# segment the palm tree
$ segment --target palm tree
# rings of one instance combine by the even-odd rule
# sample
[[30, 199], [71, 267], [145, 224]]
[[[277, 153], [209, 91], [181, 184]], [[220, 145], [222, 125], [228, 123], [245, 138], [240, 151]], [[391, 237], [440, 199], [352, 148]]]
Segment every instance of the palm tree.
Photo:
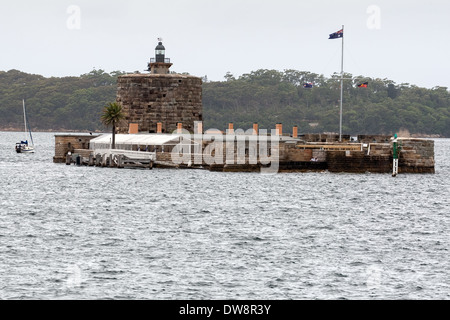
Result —
[[115, 150], [115, 143], [116, 125], [120, 120], [124, 119], [125, 115], [123, 112], [122, 106], [119, 103], [115, 102], [113, 103], [109, 103], [109, 105], [104, 107], [103, 114], [101, 118], [102, 123], [107, 126], [112, 126], [112, 144], [111, 148]]

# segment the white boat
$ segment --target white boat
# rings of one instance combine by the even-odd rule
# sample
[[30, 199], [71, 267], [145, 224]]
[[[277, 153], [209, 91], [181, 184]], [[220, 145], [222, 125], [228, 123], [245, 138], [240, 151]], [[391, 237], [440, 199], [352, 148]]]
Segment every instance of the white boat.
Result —
[[[33, 153], [35, 152], [33, 140], [31, 132], [27, 124], [27, 120], [25, 104], [25, 100], [23, 100], [23, 105], [24, 121], [25, 131], [24, 131], [27, 138], [25, 141], [22, 141], [18, 143], [16, 143], [15, 149], [17, 153]], [[31, 144], [30, 144], [28, 140], [28, 136], [29, 136]]]

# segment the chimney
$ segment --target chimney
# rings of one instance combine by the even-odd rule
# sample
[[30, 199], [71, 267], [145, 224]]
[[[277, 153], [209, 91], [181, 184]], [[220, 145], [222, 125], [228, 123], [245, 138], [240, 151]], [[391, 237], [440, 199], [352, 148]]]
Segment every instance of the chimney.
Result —
[[253, 133], [254, 135], [258, 135], [258, 129], [259, 131], [258, 125], [259, 124], [255, 122], [253, 125]]
[[202, 134], [203, 132], [203, 122], [199, 121], [200, 122], [196, 122], [197, 128], [196, 133], [198, 134]]
[[293, 133], [292, 137], [294, 138], [298, 138], [298, 126], [294, 126], [293, 129]]
[[139, 125], [136, 123], [130, 123], [129, 126], [129, 132], [127, 133], [132, 134], [138, 134], [139, 132]]
[[162, 124], [163, 123], [159, 122], [157, 124], [157, 133], [160, 134], [162, 133]]
[[230, 134], [234, 134], [234, 125], [233, 123], [229, 123], [228, 132], [226, 133]]
[[278, 135], [282, 136], [283, 134], [282, 129], [282, 125], [283, 124], [279, 123], [277, 124], [276, 125], [276, 135]]

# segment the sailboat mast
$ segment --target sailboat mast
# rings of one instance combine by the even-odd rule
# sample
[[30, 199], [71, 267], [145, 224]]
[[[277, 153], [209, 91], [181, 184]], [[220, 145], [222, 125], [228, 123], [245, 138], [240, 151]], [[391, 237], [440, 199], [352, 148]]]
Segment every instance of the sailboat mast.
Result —
[[25, 129], [24, 131], [25, 135], [27, 132], [27, 125], [26, 116], [25, 105], [25, 101], [23, 98], [23, 106], [24, 122]]
[[343, 33], [342, 40], [342, 49], [341, 68], [341, 88], [340, 107], [340, 127], [339, 142], [342, 142], [342, 127], [343, 107], [343, 99], [344, 79], [344, 34], [345, 36], [344, 29], [344, 24], [342, 27], [342, 35]]

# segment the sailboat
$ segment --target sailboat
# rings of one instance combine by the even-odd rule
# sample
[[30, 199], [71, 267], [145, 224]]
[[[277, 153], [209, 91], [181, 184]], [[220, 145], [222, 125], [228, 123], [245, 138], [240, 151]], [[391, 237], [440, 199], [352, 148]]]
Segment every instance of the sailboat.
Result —
[[29, 144], [28, 139], [19, 143], [16, 143], [16, 145], [15, 149], [17, 153], [33, 153], [35, 152], [33, 140], [31, 132], [28, 125], [27, 124], [27, 120], [25, 104], [25, 100], [23, 100], [23, 108], [24, 118], [25, 134], [27, 138], [29, 134], [29, 136], [31, 144]]

